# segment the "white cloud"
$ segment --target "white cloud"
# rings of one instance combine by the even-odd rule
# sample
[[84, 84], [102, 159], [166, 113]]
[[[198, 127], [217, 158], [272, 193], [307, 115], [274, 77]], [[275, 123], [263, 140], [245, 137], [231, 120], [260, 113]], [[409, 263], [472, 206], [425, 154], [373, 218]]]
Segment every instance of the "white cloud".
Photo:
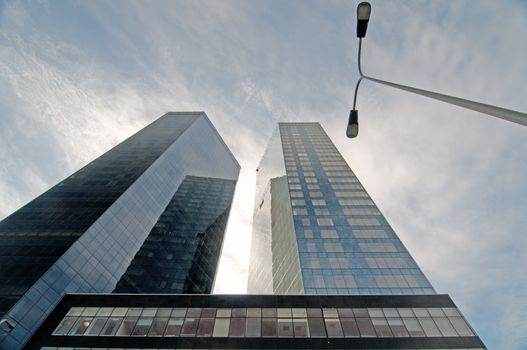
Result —
[[[216, 287], [220, 293], [244, 292], [246, 282], [254, 190], [254, 171], [277, 120], [320, 121], [439, 292], [449, 292], [490, 347], [520, 349], [527, 331], [520, 321], [526, 312], [523, 277], [527, 265], [524, 212], [526, 208], [525, 128], [364, 81], [359, 96], [360, 136], [352, 142], [343, 136], [355, 84], [355, 2], [255, 2], [215, 1], [150, 3], [117, 1], [108, 3], [40, 4], [29, 6], [19, 3], [3, 5], [0, 26], [0, 155], [3, 161], [0, 167], [0, 212], [3, 216], [168, 110], [205, 110], [242, 166]], [[364, 70], [372, 76], [526, 111], [524, 78], [527, 74], [522, 34], [527, 26], [525, 4], [512, 2], [506, 6], [493, 2], [405, 2], [375, 2], [364, 48]]]

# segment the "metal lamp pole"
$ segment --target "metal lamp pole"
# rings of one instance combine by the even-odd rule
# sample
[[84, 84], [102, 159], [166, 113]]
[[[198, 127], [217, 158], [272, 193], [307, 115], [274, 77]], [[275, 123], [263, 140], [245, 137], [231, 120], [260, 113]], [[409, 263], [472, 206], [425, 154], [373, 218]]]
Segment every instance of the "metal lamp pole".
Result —
[[362, 80], [363, 79], [413, 93], [431, 98], [455, 105], [506, 120], [508, 121], [527, 126], [527, 114], [491, 105], [447, 95], [408, 86], [382, 80], [365, 75], [362, 71], [361, 62], [361, 58], [362, 38], [365, 37], [367, 26], [371, 12], [371, 5], [366, 2], [361, 2], [357, 8], [357, 37], [359, 38], [358, 59], [358, 69], [360, 77], [356, 85], [354, 96], [353, 107], [350, 113], [346, 134], [350, 138], [355, 138], [358, 134], [358, 112], [356, 105], [358, 89]]

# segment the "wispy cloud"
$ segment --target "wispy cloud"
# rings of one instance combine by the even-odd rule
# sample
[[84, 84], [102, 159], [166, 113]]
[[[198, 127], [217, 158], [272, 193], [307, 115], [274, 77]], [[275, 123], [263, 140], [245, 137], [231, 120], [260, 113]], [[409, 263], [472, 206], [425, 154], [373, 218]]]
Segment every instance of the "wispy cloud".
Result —
[[[527, 138], [523, 127], [366, 82], [359, 93], [360, 137], [350, 142], [343, 134], [355, 82], [356, 47], [354, 15], [356, 3], [341, 1], [271, 1], [261, 2], [217, 1], [138, 2], [116, 1], [108, 2], [74, 2], [4, 3], [0, 8], [0, 188], [0, 213], [2, 217], [168, 110], [205, 110], [243, 167], [239, 181], [216, 286], [217, 293], [245, 292], [252, 215], [255, 169], [277, 121], [320, 121], [439, 292], [450, 293], [490, 348], [524, 349], [527, 331], [522, 320], [527, 312], [524, 275], [527, 264], [525, 231]], [[439, 2], [393, 1], [375, 3], [364, 49], [364, 70], [374, 76], [527, 112], [523, 34], [527, 25], [527, 10], [523, 2]]]

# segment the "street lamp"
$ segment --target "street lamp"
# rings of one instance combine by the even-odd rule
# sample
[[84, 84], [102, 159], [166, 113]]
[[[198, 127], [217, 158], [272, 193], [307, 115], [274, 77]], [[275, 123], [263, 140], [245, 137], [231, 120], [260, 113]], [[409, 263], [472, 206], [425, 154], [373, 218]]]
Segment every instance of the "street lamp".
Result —
[[358, 111], [356, 108], [357, 95], [360, 84], [363, 79], [413, 93], [431, 98], [472, 110], [499, 118], [522, 125], [527, 126], [527, 114], [491, 105], [481, 103], [456, 97], [416, 88], [378, 79], [363, 74], [361, 66], [361, 57], [362, 39], [366, 34], [367, 26], [371, 12], [371, 5], [366, 2], [361, 2], [357, 7], [357, 38], [359, 38], [358, 55], [357, 63], [360, 76], [356, 84], [353, 103], [353, 108], [350, 112], [346, 134], [350, 138], [355, 138], [358, 134]]
[[[363, 37], [365, 37], [370, 16], [371, 12], [371, 5], [367, 2], [361, 2], [357, 7], [357, 27], [356, 31], [357, 37], [361, 42]], [[356, 98], [359, 85], [362, 77], [358, 81], [355, 92], [353, 108], [350, 112], [346, 134], [348, 138], [355, 138], [358, 134], [358, 110], [356, 110]]]
[[361, 38], [365, 37], [367, 29], [368, 22], [370, 17], [371, 9], [371, 5], [367, 2], [361, 2], [357, 7], [357, 38]]

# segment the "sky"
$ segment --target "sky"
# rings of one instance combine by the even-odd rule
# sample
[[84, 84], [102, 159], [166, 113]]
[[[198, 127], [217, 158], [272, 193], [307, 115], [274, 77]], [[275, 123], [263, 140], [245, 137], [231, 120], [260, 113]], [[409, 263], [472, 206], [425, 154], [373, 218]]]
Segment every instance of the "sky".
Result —
[[[369, 82], [362, 83], [358, 99], [360, 131], [358, 139], [346, 139], [345, 130], [358, 72], [356, 68], [355, 1], [98, 1], [0, 1], [0, 219], [6, 216], [84, 165], [168, 111], [205, 111], [242, 166], [215, 288], [215, 293], [246, 293], [256, 169], [268, 139], [279, 121], [319, 121], [438, 292], [449, 294], [490, 349], [527, 349], [527, 164], [527, 127]], [[363, 70], [369, 76], [521, 111], [527, 112], [526, 62], [527, 1], [372, 1], [372, 14], [363, 47]]]

